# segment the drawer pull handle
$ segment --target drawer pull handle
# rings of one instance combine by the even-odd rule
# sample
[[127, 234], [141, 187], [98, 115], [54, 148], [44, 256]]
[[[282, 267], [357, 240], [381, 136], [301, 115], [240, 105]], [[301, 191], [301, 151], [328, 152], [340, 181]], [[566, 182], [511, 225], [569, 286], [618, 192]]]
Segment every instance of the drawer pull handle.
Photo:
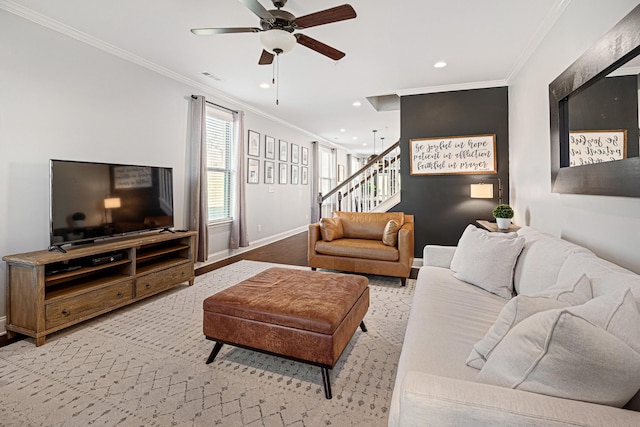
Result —
[[70, 311], [66, 309], [63, 309], [61, 313], [65, 316], [66, 316], [70, 315]]
[[145, 285], [146, 289], [150, 289], [151, 287], [151, 285], [152, 284], [148, 283]]
[[184, 276], [185, 274], [184, 270], [182, 273], [181, 271], [181, 276]]
[[117, 297], [120, 298], [124, 295], [123, 294], [120, 290], [117, 294]]

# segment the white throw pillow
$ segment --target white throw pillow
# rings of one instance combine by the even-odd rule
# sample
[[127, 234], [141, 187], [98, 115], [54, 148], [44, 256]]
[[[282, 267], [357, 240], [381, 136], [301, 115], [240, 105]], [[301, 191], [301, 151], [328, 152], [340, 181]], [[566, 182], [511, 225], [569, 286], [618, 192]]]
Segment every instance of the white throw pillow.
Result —
[[543, 292], [533, 295], [519, 295], [512, 299], [503, 307], [496, 320], [487, 333], [480, 341], [475, 344], [466, 362], [468, 366], [478, 369], [482, 368], [493, 350], [513, 327], [526, 318], [536, 313], [552, 309], [582, 304], [590, 300], [593, 296], [590, 280], [586, 275], [582, 275], [577, 282], [569, 286], [558, 284], [551, 286]]
[[549, 287], [543, 291], [532, 294], [529, 296], [541, 296], [550, 298], [567, 303], [569, 305], [580, 305], [585, 303], [593, 298], [593, 293], [591, 281], [586, 274], [582, 274], [574, 284], [570, 286], [558, 283]]
[[513, 272], [517, 258], [521, 251], [525, 242], [524, 238], [518, 237], [513, 238], [495, 237], [496, 233], [492, 233], [470, 226], [465, 231], [460, 240], [452, 261], [457, 261], [457, 271], [453, 274], [456, 278], [472, 284], [509, 300], [513, 295]]
[[522, 295], [518, 295], [510, 300], [502, 309], [494, 323], [484, 337], [474, 345], [470, 355], [466, 361], [467, 365], [476, 369], [481, 369], [484, 365], [494, 349], [504, 338], [510, 330], [522, 321], [536, 313], [561, 308], [568, 307], [568, 304], [548, 297], [537, 297]]
[[604, 329], [624, 342], [640, 354], [640, 312], [631, 289], [625, 289], [612, 292], [593, 299], [583, 305], [571, 308], [571, 311], [574, 315], [581, 316], [593, 324]]
[[479, 228], [473, 225], [469, 224], [465, 229], [458, 242], [457, 246], [450, 264], [450, 270], [454, 272], [458, 271], [463, 256], [462, 252], [457, 250], [461, 245], [465, 246], [467, 239], [472, 239], [471, 235], [479, 233], [485, 234], [489, 237], [502, 238], [513, 238], [517, 237], [517, 233], [513, 232], [506, 233], [498, 232], [492, 233], [485, 230]]
[[[549, 310], [532, 315], [515, 326], [496, 347], [478, 375], [478, 381], [485, 383], [565, 398], [619, 407], [624, 406], [640, 388], [640, 354], [624, 340], [632, 342], [636, 338], [623, 333], [623, 339], [616, 336], [623, 329], [640, 330], [640, 316], [633, 318], [638, 311], [633, 299], [628, 294], [616, 293], [593, 299], [581, 306]], [[622, 321], [626, 322], [626, 328], [619, 328]]]

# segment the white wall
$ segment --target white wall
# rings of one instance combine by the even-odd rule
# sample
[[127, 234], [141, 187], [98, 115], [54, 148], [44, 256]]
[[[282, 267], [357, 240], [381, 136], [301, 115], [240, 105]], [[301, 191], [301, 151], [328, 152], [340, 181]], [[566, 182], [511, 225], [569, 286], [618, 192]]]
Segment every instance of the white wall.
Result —
[[516, 212], [515, 222], [530, 226], [588, 247], [598, 255], [640, 273], [640, 259], [637, 246], [640, 239], [640, 199], [616, 197], [556, 194], [551, 192], [550, 169], [550, 147], [548, 93], [548, 85], [584, 52], [624, 16], [638, 4], [637, 0], [620, 0], [604, 2], [600, 0], [575, 0], [570, 3], [554, 26], [519, 73], [510, 82], [510, 139], [511, 201]]
[[[212, 100], [236, 109], [236, 105], [218, 101], [215, 95], [165, 76], [4, 11], [0, 11], [0, 255], [46, 249], [49, 244], [49, 158], [165, 166], [174, 168], [176, 228], [186, 228], [186, 147], [190, 94], [202, 93]], [[310, 208], [310, 186], [275, 185], [272, 194], [263, 183], [264, 154], [261, 154], [261, 185], [248, 185], [248, 220], [249, 238], [252, 242], [307, 226]], [[281, 122], [269, 120], [256, 112], [246, 112], [245, 128], [309, 147], [312, 136]], [[5, 300], [6, 264], [0, 261], [0, 302]], [[213, 233], [211, 253], [219, 249], [215, 245], [226, 247], [229, 234], [223, 229], [224, 239]], [[0, 334], [6, 309], [3, 302], [0, 306]]]
[[[274, 237], [308, 225], [311, 211], [311, 177], [312, 173], [311, 150], [312, 139], [307, 135], [297, 130], [283, 126], [257, 114], [248, 112], [245, 116], [245, 132], [251, 130], [260, 133], [260, 157], [252, 157], [260, 160], [259, 184], [246, 184], [246, 199], [248, 231], [248, 238], [252, 246], [268, 240]], [[213, 261], [238, 252], [227, 250], [229, 238], [229, 226], [225, 224], [212, 227], [210, 231], [210, 242], [209, 247], [212, 258], [208, 261]], [[301, 185], [300, 177], [297, 185], [291, 184], [291, 170], [290, 149], [292, 143], [300, 146], [300, 152], [298, 164], [300, 170], [302, 166], [301, 161], [302, 147], [306, 147], [309, 151], [308, 171], [309, 175], [308, 185]], [[287, 164], [288, 175], [287, 184], [278, 184], [279, 163], [278, 156], [278, 148], [279, 140], [285, 140], [289, 145], [289, 160]], [[264, 142], [265, 134], [275, 138], [276, 148], [275, 160], [265, 159], [264, 152]], [[264, 184], [264, 164], [265, 160], [274, 162], [276, 172], [273, 184]]]

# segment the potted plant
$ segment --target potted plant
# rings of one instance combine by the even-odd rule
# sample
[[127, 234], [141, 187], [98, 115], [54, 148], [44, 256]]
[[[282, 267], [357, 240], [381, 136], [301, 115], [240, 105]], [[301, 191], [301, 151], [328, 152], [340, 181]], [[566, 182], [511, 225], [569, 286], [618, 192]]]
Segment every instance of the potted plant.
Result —
[[71, 217], [74, 227], [78, 227], [79, 228], [84, 227], [84, 222], [86, 218], [86, 215], [82, 212], [75, 212]]
[[504, 230], [509, 229], [511, 221], [514, 215], [513, 209], [507, 204], [501, 204], [496, 206], [493, 210], [493, 215], [496, 220], [499, 229]]

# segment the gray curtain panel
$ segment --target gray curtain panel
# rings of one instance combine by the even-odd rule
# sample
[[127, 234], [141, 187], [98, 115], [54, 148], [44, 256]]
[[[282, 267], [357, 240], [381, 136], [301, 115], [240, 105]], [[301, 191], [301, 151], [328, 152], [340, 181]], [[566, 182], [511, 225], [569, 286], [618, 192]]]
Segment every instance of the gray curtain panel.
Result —
[[236, 196], [234, 200], [234, 207], [232, 211], [233, 219], [231, 226], [229, 249], [236, 249], [249, 246], [247, 235], [246, 214], [246, 197], [245, 160], [244, 151], [245, 143], [244, 112], [233, 112], [234, 122], [234, 140], [236, 168], [235, 180], [236, 190]]
[[208, 257], [208, 227], [207, 204], [206, 135], [206, 123], [205, 100], [204, 95], [192, 96], [191, 111], [191, 121], [189, 151], [189, 168], [188, 172], [189, 188], [189, 229], [198, 232], [196, 239], [196, 249], [195, 260], [203, 263]]

